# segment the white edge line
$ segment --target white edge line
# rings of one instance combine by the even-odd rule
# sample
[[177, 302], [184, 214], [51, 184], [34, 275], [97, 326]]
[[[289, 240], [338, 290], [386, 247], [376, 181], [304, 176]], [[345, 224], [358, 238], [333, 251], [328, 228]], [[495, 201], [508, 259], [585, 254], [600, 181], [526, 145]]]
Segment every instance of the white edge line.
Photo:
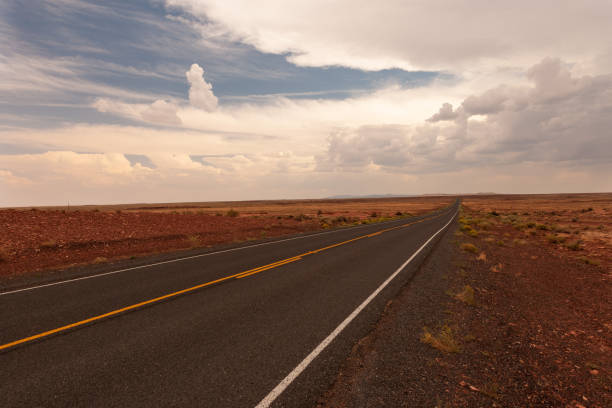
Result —
[[[0, 296], [2, 296], [36, 289], [64, 284], [84, 280], [91, 279], [116, 274], [133, 270], [141, 269], [165, 264], [214, 255], [222, 253], [230, 252], [283, 242], [333, 233], [355, 229], [363, 228], [373, 225], [369, 224], [367, 225], [362, 225], [346, 228], [341, 228], [336, 230], [323, 232], [279, 240], [267, 242], [223, 250], [202, 254], [185, 257], [143, 265], [97, 274], [76, 278], [40, 285], [23, 288], [4, 292], [0, 292]], [[399, 220], [390, 221], [376, 224], [373, 224], [377, 226], [399, 221]]]
[[275, 400], [309, 365], [343, 330], [399, 273], [437, 236], [441, 232], [451, 223], [457, 214], [458, 210], [445, 225], [428, 239], [420, 248], [413, 253], [411, 257], [407, 260], [390, 276], [343, 321], [301, 362], [263, 399], [257, 404], [255, 408], [268, 408]]

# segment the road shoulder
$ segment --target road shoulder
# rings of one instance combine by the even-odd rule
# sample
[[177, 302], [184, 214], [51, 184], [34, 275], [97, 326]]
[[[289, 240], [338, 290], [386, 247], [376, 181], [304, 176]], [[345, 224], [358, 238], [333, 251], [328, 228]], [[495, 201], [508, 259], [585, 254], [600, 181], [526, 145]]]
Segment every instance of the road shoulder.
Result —
[[[443, 407], [501, 406], [564, 407], [603, 407], [612, 404], [610, 337], [611, 306], [609, 270], [560, 255], [535, 240], [522, 239], [518, 231], [503, 223], [483, 222], [473, 216], [460, 224], [465, 233], [459, 232], [457, 223], [447, 231], [435, 250], [427, 258], [414, 278], [387, 307], [374, 330], [356, 344], [333, 385], [320, 399], [318, 407], [420, 406]], [[479, 224], [489, 228], [475, 231]]]

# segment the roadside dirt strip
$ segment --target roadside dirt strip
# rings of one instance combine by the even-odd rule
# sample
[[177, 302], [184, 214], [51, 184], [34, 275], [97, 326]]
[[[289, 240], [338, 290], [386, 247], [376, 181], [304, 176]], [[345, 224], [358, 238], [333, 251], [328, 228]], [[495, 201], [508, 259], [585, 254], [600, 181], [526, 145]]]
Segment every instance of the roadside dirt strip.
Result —
[[542, 240], [538, 234], [525, 233], [537, 228], [523, 227], [524, 222], [516, 219], [515, 208], [504, 211], [464, 211], [457, 224], [438, 244], [438, 250], [425, 261], [415, 277], [388, 306], [374, 329], [356, 344], [332, 386], [319, 401], [318, 407], [377, 407], [381, 406], [458, 407], [539, 407], [602, 408], [612, 406], [612, 324], [611, 271], [595, 261]]

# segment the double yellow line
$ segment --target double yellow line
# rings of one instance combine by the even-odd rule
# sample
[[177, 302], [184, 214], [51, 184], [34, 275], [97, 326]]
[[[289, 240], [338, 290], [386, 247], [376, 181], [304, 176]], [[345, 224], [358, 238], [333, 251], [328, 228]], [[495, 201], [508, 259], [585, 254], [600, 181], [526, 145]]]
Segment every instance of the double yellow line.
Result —
[[420, 220], [398, 226], [392, 227], [337, 243], [292, 257], [277, 261], [269, 264], [231, 275], [161, 296], [118, 309], [50, 330], [43, 332], [8, 343], [0, 345], [0, 352], [19, 345], [44, 338], [52, 335], [92, 323], [143, 307], [201, 289], [205, 287], [233, 279], [241, 279], [271, 269], [301, 260], [303, 257], [317, 253], [362, 239], [376, 236], [389, 231], [410, 226], [423, 221], [440, 217], [442, 214], [425, 218]]

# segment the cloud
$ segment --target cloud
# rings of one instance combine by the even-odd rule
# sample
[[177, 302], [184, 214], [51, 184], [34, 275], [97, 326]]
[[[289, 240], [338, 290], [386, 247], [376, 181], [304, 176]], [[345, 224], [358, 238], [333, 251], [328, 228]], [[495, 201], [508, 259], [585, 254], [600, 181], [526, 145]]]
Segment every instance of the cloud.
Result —
[[[532, 86], [520, 87], [502, 85], [469, 97], [455, 110], [447, 103], [423, 125], [402, 126], [392, 125], [362, 127], [334, 134], [329, 139], [326, 153], [317, 157], [319, 170], [360, 171], [369, 166], [379, 166], [390, 172], [419, 173], [449, 171], [488, 165], [505, 165], [536, 162], [547, 163], [559, 162], [566, 166], [576, 166], [609, 163], [609, 153], [612, 149], [612, 139], [609, 132], [612, 127], [612, 75], [574, 77], [568, 67], [558, 59], [546, 58], [529, 69], [527, 74]], [[441, 121], [453, 121], [449, 123], [437, 124]]]
[[212, 85], [204, 80], [204, 70], [197, 64], [192, 64], [189, 71], [186, 72], [186, 77], [190, 85], [189, 94], [189, 100], [192, 106], [208, 112], [212, 112], [217, 109], [218, 101], [212, 90]]
[[163, 100], [157, 100], [140, 113], [143, 120], [155, 123], [155, 122], [163, 124], [175, 125], [179, 125], [182, 123], [180, 119], [177, 115], [178, 107], [171, 102]]
[[442, 121], [453, 120], [457, 118], [457, 112], [454, 112], [452, 104], [448, 103], [444, 103], [438, 112], [426, 120], [432, 122], [437, 122]]
[[100, 112], [113, 114], [129, 118], [134, 120], [146, 122], [154, 124], [172, 126], [180, 126], [182, 122], [178, 115], [179, 106], [175, 103], [171, 101], [163, 100], [159, 99], [150, 104], [138, 104], [122, 102], [118, 100], [109, 98], [98, 98], [90, 105]]
[[444, 0], [415, 1], [389, 0], [382, 6], [367, 0], [309, 1], [268, 0], [256, 2], [245, 0], [216, 1], [212, 0], [165, 0], [169, 8], [178, 8], [200, 19], [204, 25], [203, 34], [223, 35], [250, 45], [265, 53], [286, 54], [289, 61], [301, 66], [330, 66], [337, 65], [373, 70], [396, 67], [411, 70], [478, 70], [485, 66], [489, 68], [509, 64], [527, 66], [550, 54], [589, 65], [605, 63], [609, 59], [610, 43], [601, 39], [612, 37], [612, 25], [608, 24], [612, 6], [610, 2], [594, 0], [573, 1], [543, 0], [539, 1], [519, 0], [501, 4], [487, 0], [459, 0], [451, 2]]
[[11, 171], [5, 170], [0, 169], [0, 185], [4, 184], [7, 185], [29, 185], [33, 183], [27, 178], [14, 175]]

